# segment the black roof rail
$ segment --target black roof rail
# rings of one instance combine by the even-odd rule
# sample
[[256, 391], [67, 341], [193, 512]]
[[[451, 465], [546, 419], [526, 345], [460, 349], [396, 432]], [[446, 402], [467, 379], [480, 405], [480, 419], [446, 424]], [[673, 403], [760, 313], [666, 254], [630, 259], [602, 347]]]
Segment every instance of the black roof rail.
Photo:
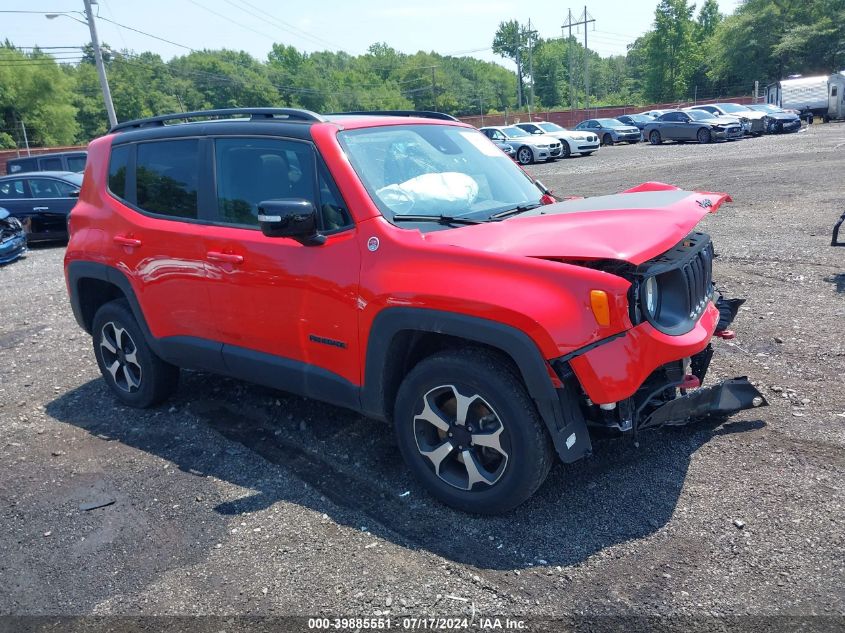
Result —
[[218, 118], [223, 117], [230, 118], [238, 116], [249, 115], [251, 120], [265, 120], [278, 118], [292, 121], [315, 122], [325, 122], [325, 118], [318, 114], [308, 110], [291, 108], [268, 108], [234, 108], [174, 113], [119, 123], [110, 129], [110, 133], [124, 130], [163, 126], [166, 121], [183, 120], [202, 118]]
[[458, 119], [448, 114], [434, 111], [395, 110], [379, 110], [375, 111], [360, 111], [338, 112], [325, 116], [340, 115], [362, 115], [385, 116], [410, 117], [415, 117], [454, 121], [458, 121]]

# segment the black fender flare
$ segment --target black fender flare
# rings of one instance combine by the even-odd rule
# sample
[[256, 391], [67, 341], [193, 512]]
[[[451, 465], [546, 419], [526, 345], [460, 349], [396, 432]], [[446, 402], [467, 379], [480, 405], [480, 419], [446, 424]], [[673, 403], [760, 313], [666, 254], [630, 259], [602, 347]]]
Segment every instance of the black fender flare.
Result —
[[68, 264], [66, 270], [67, 280], [72, 311], [77, 322], [85, 331], [91, 334], [88, 324], [86, 324], [79, 289], [79, 282], [84, 279], [94, 279], [110, 283], [119, 289], [125, 297], [138, 324], [141, 328], [147, 342], [156, 354], [163, 357], [163, 353], [157, 340], [152, 334], [147, 324], [131, 283], [125, 274], [116, 268], [103, 263], [83, 261], [75, 261]]
[[385, 368], [392, 343], [398, 333], [405, 331], [443, 334], [482, 344], [500, 350], [513, 360], [520, 372], [527, 389], [548, 429], [559, 455], [567, 464], [591, 453], [591, 445], [585, 419], [577, 406], [571, 406], [575, 395], [556, 389], [549, 374], [549, 366], [535, 343], [527, 334], [512, 326], [483, 318], [425, 308], [394, 307], [383, 309], [373, 321], [368, 340], [364, 373], [364, 383], [361, 389], [361, 410], [365, 415], [384, 420], [388, 419], [385, 403]]

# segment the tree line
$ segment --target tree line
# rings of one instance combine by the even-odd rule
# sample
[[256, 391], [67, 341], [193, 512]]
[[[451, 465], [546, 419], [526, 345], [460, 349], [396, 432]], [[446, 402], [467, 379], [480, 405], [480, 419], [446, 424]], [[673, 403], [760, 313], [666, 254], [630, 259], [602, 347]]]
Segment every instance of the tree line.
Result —
[[[118, 119], [125, 120], [172, 112], [244, 106], [304, 107], [319, 112], [382, 109], [434, 109], [460, 116], [530, 107], [545, 109], [680, 101], [750, 93], [756, 80], [763, 84], [793, 74], [829, 73], [845, 66], [845, 0], [746, 0], [730, 15], [720, 14], [716, 0], [704, 0], [700, 7], [687, 0], [661, 0], [655, 9], [653, 28], [628, 45], [626, 54], [603, 57], [585, 47], [575, 38], [542, 38], [518, 20], [501, 22], [492, 42], [494, 52], [517, 63], [517, 73], [493, 62], [432, 52], [402, 53], [383, 43], [373, 44], [364, 55], [327, 51], [307, 53], [282, 43], [274, 44], [265, 61], [233, 50], [202, 50], [165, 60], [155, 53], [105, 50], [105, 61]], [[23, 147], [24, 126], [31, 146], [45, 146], [84, 143], [107, 130], [107, 121], [90, 45], [81, 47], [74, 56], [52, 54], [36, 48], [23, 50], [7, 40], [0, 48], [0, 148]], [[589, 75], [589, 94], [585, 94], [585, 60]]]

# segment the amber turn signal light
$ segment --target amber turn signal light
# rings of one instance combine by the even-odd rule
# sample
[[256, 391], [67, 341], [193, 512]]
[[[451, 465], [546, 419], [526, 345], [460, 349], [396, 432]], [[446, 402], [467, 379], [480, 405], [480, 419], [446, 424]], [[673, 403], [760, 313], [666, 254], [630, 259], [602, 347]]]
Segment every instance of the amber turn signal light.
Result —
[[591, 308], [597, 323], [601, 326], [610, 326], [610, 314], [609, 299], [607, 293], [601, 290], [590, 290], [590, 300]]

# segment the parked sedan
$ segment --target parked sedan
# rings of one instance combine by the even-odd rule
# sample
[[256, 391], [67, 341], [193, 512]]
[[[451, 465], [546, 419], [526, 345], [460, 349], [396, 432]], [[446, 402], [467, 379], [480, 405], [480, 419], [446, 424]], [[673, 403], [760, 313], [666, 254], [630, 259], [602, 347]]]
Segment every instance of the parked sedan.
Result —
[[23, 227], [17, 218], [11, 217], [10, 213], [5, 208], [0, 208], [0, 264], [5, 264], [14, 261], [26, 253], [27, 248], [26, 241], [26, 236]]
[[537, 121], [539, 122], [521, 123], [516, 125], [531, 134], [539, 135], [544, 134], [559, 139], [562, 147], [561, 157], [566, 158], [573, 154], [580, 154], [587, 156], [598, 150], [600, 146], [598, 136], [589, 132], [571, 131], [552, 122]]
[[616, 118], [624, 124], [637, 127], [641, 132], [647, 124], [654, 121], [655, 117], [645, 114], [633, 114], [629, 115], [623, 115]]
[[657, 145], [667, 140], [672, 140], [680, 142], [695, 141], [704, 144], [717, 140], [724, 140], [734, 138], [741, 138], [743, 134], [741, 126], [733, 120], [716, 118], [709, 114], [693, 110], [689, 111], [675, 110], [662, 115], [647, 125], [642, 132], [652, 145]]
[[766, 113], [753, 110], [741, 104], [729, 103], [718, 103], [716, 104], [710, 104], [696, 105], [686, 109], [688, 111], [694, 109], [706, 111], [716, 115], [724, 115], [737, 117], [744, 124], [744, 129], [745, 133], [757, 136], [764, 134], [768, 125]]
[[48, 240], [61, 240], [67, 238], [67, 218], [68, 214], [77, 201], [82, 182], [82, 174], [70, 172], [30, 172], [0, 177], [0, 204], [23, 224], [29, 241]]
[[797, 131], [801, 129], [801, 119], [796, 113], [789, 112], [771, 104], [754, 104], [747, 107], [757, 111], [766, 113], [768, 120], [767, 133], [781, 133]]
[[600, 138], [602, 145], [612, 145], [616, 142], [638, 143], [641, 139], [641, 135], [640, 130], [636, 127], [631, 125], [627, 125], [613, 118], [603, 118], [583, 121], [576, 126], [575, 130], [593, 132]]
[[535, 162], [552, 160], [560, 156], [562, 151], [561, 143], [558, 139], [544, 135], [533, 135], [514, 125], [512, 126], [492, 126], [481, 128], [479, 130], [492, 140], [509, 144], [516, 150], [516, 159], [520, 164], [525, 165]]

